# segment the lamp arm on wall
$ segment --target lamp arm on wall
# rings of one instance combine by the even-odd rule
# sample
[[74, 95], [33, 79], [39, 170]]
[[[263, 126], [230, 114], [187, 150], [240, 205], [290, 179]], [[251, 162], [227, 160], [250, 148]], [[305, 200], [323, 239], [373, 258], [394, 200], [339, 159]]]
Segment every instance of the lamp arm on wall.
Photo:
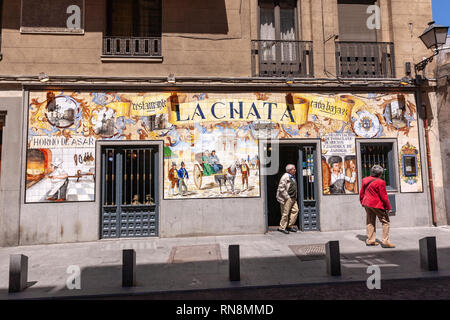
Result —
[[439, 51], [436, 50], [433, 55], [429, 57], [424, 59], [420, 62], [414, 65], [415, 69], [416, 75], [418, 71], [423, 71], [429, 63], [431, 63], [436, 55], [438, 55]]

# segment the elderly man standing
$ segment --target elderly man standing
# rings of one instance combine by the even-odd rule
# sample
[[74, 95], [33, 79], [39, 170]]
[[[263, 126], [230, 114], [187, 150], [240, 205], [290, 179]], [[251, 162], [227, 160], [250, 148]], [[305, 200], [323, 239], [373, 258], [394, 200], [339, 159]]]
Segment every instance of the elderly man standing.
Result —
[[297, 183], [295, 179], [296, 167], [292, 164], [288, 164], [286, 167], [286, 172], [280, 180], [278, 187], [276, 196], [277, 200], [281, 205], [281, 217], [280, 226], [277, 230], [288, 235], [290, 230], [292, 232], [297, 232], [298, 228], [294, 225], [297, 219], [298, 214], [297, 193]]
[[380, 179], [384, 170], [380, 165], [374, 165], [371, 169], [371, 176], [363, 179], [360, 194], [360, 201], [366, 212], [367, 231], [366, 246], [375, 246], [379, 244], [376, 241], [376, 218], [378, 218], [382, 225], [382, 240], [381, 244], [383, 248], [393, 248], [396, 246], [389, 242], [389, 234], [390, 222], [388, 214], [392, 211], [386, 190], [386, 184], [384, 180]]

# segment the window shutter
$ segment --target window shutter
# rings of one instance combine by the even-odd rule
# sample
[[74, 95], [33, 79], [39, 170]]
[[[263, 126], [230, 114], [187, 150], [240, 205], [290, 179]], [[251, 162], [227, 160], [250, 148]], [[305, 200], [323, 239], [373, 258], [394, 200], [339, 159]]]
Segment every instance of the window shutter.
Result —
[[339, 40], [344, 41], [359, 41], [376, 42], [377, 38], [376, 29], [369, 29], [367, 26], [367, 20], [372, 15], [367, 13], [368, 6], [376, 4], [374, 0], [359, 0], [355, 1], [347, 0], [338, 0], [339, 37]]

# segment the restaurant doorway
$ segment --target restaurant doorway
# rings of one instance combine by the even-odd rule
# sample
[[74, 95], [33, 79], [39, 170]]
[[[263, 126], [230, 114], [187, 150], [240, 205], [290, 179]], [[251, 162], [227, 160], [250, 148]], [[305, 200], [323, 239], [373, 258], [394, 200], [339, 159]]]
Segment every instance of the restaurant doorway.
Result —
[[[266, 203], [267, 225], [269, 230], [276, 229], [279, 225], [281, 217], [281, 209], [280, 205], [276, 199], [277, 188], [282, 175], [286, 172], [285, 169], [288, 164], [295, 164], [297, 171], [296, 178], [298, 186], [298, 200], [299, 214], [297, 224], [300, 231], [320, 231], [319, 221], [318, 198], [318, 172], [317, 149], [316, 144], [307, 144], [279, 143], [279, 169], [277, 173], [265, 176], [266, 186]], [[272, 145], [268, 144], [265, 146], [270, 149]]]

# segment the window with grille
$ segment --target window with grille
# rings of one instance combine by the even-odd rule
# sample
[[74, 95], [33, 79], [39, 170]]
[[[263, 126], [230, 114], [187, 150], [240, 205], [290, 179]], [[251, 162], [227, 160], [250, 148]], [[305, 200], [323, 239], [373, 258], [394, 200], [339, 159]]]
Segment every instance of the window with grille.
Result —
[[375, 165], [379, 165], [384, 168], [383, 176], [382, 174], [381, 178], [386, 182], [386, 188], [391, 190], [396, 188], [395, 172], [394, 165], [393, 147], [393, 143], [385, 142], [387, 143], [360, 143], [360, 160], [361, 164], [362, 178], [370, 176], [371, 168]]
[[161, 0], [108, 0], [107, 5], [107, 36], [130, 37], [161, 37], [161, 23], [162, 19], [161, 4]]

